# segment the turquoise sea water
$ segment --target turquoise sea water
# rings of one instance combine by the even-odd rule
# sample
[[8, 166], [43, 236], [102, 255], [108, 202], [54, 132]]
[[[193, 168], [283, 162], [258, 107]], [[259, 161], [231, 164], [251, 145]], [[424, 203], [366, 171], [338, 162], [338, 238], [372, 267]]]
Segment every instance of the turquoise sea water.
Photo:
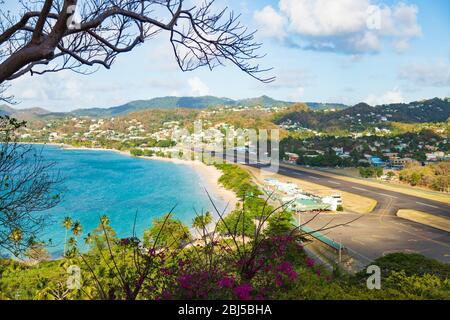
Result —
[[[176, 205], [174, 212], [175, 217], [189, 224], [196, 212], [204, 210], [212, 210], [212, 206], [206, 194], [202, 180], [198, 173], [186, 165], [135, 158], [108, 151], [82, 150], [68, 150], [53, 146], [35, 146], [42, 149], [42, 155], [49, 161], [53, 161], [64, 178], [63, 186], [64, 190], [62, 201], [58, 206], [45, 212], [50, 218], [52, 223], [47, 226], [41, 236], [42, 240], [52, 239], [52, 244], [48, 249], [53, 256], [58, 256], [62, 254], [65, 232], [61, 221], [68, 215], [74, 220], [80, 220], [83, 226], [83, 234], [79, 239], [80, 247], [84, 247], [83, 237], [98, 226], [100, 215], [107, 215], [110, 219], [110, 223], [120, 237], [132, 236], [134, 218], [137, 211], [136, 230], [137, 236], [142, 237], [143, 231], [149, 227], [152, 219], [167, 213]], [[220, 200], [214, 202], [221, 207]]]

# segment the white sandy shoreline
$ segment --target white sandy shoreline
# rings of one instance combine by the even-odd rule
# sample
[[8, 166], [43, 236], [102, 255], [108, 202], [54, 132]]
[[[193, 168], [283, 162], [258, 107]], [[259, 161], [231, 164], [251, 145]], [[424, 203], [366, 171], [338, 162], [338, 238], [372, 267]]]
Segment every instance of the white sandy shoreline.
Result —
[[[202, 188], [207, 190], [221, 214], [224, 212], [226, 214], [230, 213], [236, 206], [238, 199], [234, 192], [223, 187], [218, 181], [222, 174], [220, 170], [211, 165], [207, 165], [201, 161], [195, 160], [188, 160], [158, 157], [159, 156], [148, 157], [142, 156], [134, 158], [149, 160], [168, 162], [179, 165], [185, 165], [190, 167], [197, 173], [200, 178], [200, 185]], [[128, 151], [122, 151], [114, 149], [80, 147], [74, 147], [70, 145], [57, 143], [33, 143], [36, 144], [57, 146], [67, 150], [99, 151], [107, 151], [119, 153], [124, 156], [133, 157]], [[216, 219], [218, 218], [217, 212], [211, 212]]]

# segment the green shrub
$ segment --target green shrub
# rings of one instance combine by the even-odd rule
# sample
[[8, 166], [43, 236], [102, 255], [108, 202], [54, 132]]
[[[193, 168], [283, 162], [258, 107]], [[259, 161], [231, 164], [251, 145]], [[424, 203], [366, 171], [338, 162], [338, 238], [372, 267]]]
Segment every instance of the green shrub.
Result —
[[417, 275], [421, 276], [428, 274], [436, 276], [442, 279], [446, 279], [450, 278], [450, 265], [442, 263], [436, 260], [428, 258], [422, 255], [413, 253], [414, 254], [402, 253], [392, 253], [376, 259], [372, 264], [381, 267], [382, 277], [388, 277], [393, 272], [404, 272], [406, 276], [410, 276]]
[[145, 155], [144, 154], [144, 152], [140, 149], [135, 148], [130, 150], [130, 154], [137, 157]]

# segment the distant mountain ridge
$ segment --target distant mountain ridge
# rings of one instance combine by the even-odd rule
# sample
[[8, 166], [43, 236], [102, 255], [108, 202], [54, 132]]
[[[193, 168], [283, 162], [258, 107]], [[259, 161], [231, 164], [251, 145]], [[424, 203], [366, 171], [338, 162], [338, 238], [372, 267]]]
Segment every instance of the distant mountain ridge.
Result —
[[0, 116], [7, 116], [23, 120], [28, 120], [32, 119], [49, 114], [52, 112], [41, 108], [37, 108], [17, 109], [11, 107], [7, 105], [0, 105]]
[[[311, 111], [335, 110], [335, 112], [295, 112], [283, 116], [279, 121], [290, 119], [311, 127], [317, 127], [359, 125], [372, 124], [381, 121], [385, 118], [389, 121], [410, 122], [437, 122], [446, 121], [450, 114], [450, 98], [441, 99], [436, 98], [432, 99], [414, 102], [407, 104], [392, 104], [373, 107], [363, 103], [358, 104], [352, 107], [343, 104], [310, 102], [305, 103]], [[132, 112], [150, 109], [173, 109], [177, 108], [204, 109], [209, 107], [226, 106], [232, 107], [241, 106], [247, 107], [260, 106], [267, 108], [272, 108], [278, 106], [291, 106], [293, 102], [278, 100], [264, 95], [260, 97], [236, 100], [228, 98], [211, 96], [193, 97], [176, 97], [172, 96], [155, 98], [147, 100], [136, 100], [119, 106], [107, 108], [99, 108], [79, 109], [69, 112], [53, 112], [40, 108], [17, 109], [7, 105], [0, 105], [0, 115], [6, 115], [24, 120], [57, 118], [71, 116], [110, 117], [125, 115]]]
[[[197, 109], [203, 109], [222, 106], [233, 107], [241, 106], [246, 107], [260, 106], [267, 108], [290, 106], [295, 102], [277, 100], [264, 95], [262, 97], [250, 98], [236, 100], [224, 97], [207, 96], [193, 97], [186, 96], [182, 97], [170, 96], [153, 98], [148, 100], [135, 100], [122, 105], [106, 108], [94, 108], [78, 109], [67, 112], [52, 112], [41, 108], [15, 109], [6, 105], [0, 106], [0, 115], [5, 115], [14, 116], [18, 118], [31, 119], [44, 116], [50, 118], [57, 118], [67, 116], [111, 117], [125, 115], [129, 113], [149, 109], [174, 109], [178, 108]], [[313, 110], [334, 109], [340, 110], [349, 107], [343, 104], [333, 103], [322, 103], [310, 102], [306, 104]]]
[[166, 97], [160, 97], [147, 100], [136, 100], [119, 106], [108, 108], [101, 108], [79, 109], [70, 112], [70, 114], [78, 116], [91, 116], [95, 117], [102, 116], [117, 116], [126, 114], [131, 112], [149, 109], [172, 109], [177, 108], [200, 109], [204, 109], [209, 107], [228, 106], [232, 107], [239, 106], [253, 106], [260, 105], [267, 108], [278, 106], [287, 106], [293, 104], [293, 102], [282, 101], [273, 99], [267, 96], [264, 96], [256, 98], [237, 100], [227, 98], [211, 96], [191, 97], [180, 97], [168, 96]]

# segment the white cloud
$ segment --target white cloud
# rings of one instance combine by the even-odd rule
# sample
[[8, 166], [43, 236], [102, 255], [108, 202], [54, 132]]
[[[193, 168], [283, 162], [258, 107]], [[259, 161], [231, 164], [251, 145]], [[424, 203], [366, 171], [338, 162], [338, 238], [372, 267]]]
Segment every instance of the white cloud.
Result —
[[311, 36], [329, 36], [359, 31], [365, 26], [365, 17], [368, 4], [368, 0], [280, 0], [279, 5], [281, 11], [289, 20], [289, 29], [296, 33]]
[[151, 40], [153, 45], [149, 48], [146, 62], [145, 67], [153, 72], [155, 71], [168, 72], [174, 72], [181, 71], [176, 61], [175, 55], [172, 47], [169, 42], [164, 36], [159, 36]]
[[72, 73], [68, 71], [64, 72], [31, 77], [27, 75], [19, 78], [11, 82], [11, 87], [8, 94], [13, 94], [18, 102], [18, 108], [27, 107], [42, 107], [47, 108], [53, 111], [66, 111], [81, 107], [88, 107], [97, 106], [103, 103], [108, 104], [120, 101], [121, 92], [124, 88], [116, 84], [103, 84], [86, 77]]
[[410, 47], [409, 41], [405, 39], [399, 39], [401, 40], [393, 41], [393, 46], [394, 48], [397, 53], [403, 53], [407, 51]]
[[400, 103], [406, 102], [402, 92], [397, 88], [394, 88], [394, 89], [386, 92], [380, 95], [372, 94], [371, 94], [363, 101], [368, 104], [373, 106], [385, 104]]
[[190, 87], [191, 91], [191, 94], [195, 96], [204, 96], [209, 94], [210, 92], [209, 88], [201, 79], [197, 77], [193, 77], [193, 78], [188, 79], [188, 83]]
[[408, 5], [404, 3], [400, 3], [395, 6], [391, 7], [386, 6], [381, 9], [381, 28], [380, 30], [381, 34], [397, 36], [403, 38], [412, 38], [417, 37], [422, 35], [422, 31], [420, 26], [417, 21], [418, 7], [414, 5]]
[[403, 52], [408, 48], [410, 40], [421, 35], [421, 28], [417, 21], [418, 10], [417, 6], [404, 3], [377, 6], [375, 0], [280, 0], [278, 13], [273, 7], [269, 6], [255, 13], [255, 19], [260, 27], [262, 35], [278, 39], [289, 38], [288, 44], [314, 50], [334, 51], [352, 54], [359, 53], [373, 53], [381, 50], [383, 40], [390, 39], [396, 51]]
[[270, 6], [266, 6], [261, 10], [255, 12], [254, 17], [256, 22], [259, 27], [260, 34], [264, 37], [273, 38], [280, 40], [284, 39], [287, 35], [285, 29], [286, 19], [274, 9]]
[[184, 82], [179, 79], [169, 78], [147, 78], [142, 84], [142, 86], [149, 88], [161, 90], [166, 91], [170, 90], [171, 91], [177, 91], [177, 89], [183, 86]]
[[291, 68], [282, 68], [273, 70], [276, 77], [275, 81], [267, 84], [255, 83], [253, 87], [258, 92], [267, 94], [268, 92], [272, 95], [280, 98], [284, 97], [285, 100], [292, 101], [303, 101], [305, 97], [305, 93], [308, 88], [314, 87], [317, 82], [317, 76], [314, 71], [307, 68], [300, 68], [295, 67]]
[[310, 86], [315, 82], [317, 77], [315, 73], [308, 69], [296, 68], [283, 68], [275, 71], [276, 80], [271, 83], [262, 85], [263, 88], [268, 87], [275, 89], [295, 89], [301, 87]]
[[204, 6], [206, 2], [205, 0], [190, 0], [191, 3], [198, 8], [200, 8]]
[[436, 62], [438, 63], [420, 64], [414, 64], [401, 68], [399, 74], [399, 78], [405, 80], [409, 81], [418, 86], [437, 87], [443, 87], [450, 86], [450, 66], [444, 62]]
[[380, 50], [381, 49], [381, 45], [379, 37], [373, 32], [369, 31], [368, 31], [361, 35], [357, 34], [354, 38], [350, 38], [348, 42], [350, 46], [351, 46], [358, 52], [376, 52]]
[[291, 100], [294, 101], [302, 101], [303, 97], [304, 97], [305, 89], [304, 87], [297, 87], [296, 89], [291, 92], [290, 97]]
[[83, 82], [76, 80], [69, 72], [62, 72], [51, 75], [33, 77], [25, 76], [18, 79], [13, 82], [12, 90], [19, 100], [41, 100], [45, 101], [52, 100], [57, 101], [75, 99], [76, 98], [80, 99], [87, 93], [82, 91]]

